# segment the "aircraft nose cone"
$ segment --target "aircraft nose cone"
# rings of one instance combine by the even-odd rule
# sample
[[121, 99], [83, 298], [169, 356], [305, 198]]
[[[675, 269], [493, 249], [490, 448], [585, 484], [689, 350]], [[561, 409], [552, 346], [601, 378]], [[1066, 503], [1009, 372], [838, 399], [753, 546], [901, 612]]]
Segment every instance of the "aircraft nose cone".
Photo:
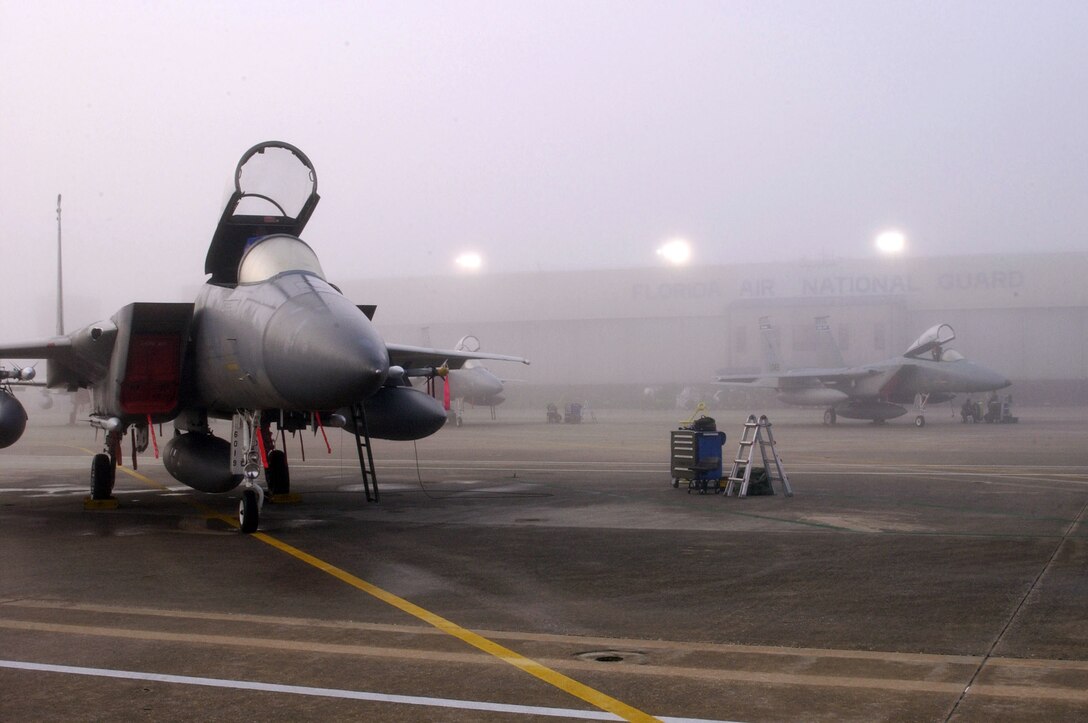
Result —
[[501, 394], [503, 390], [503, 384], [498, 378], [493, 375], [489, 375], [482, 380], [483, 389], [485, 396], [495, 396]]
[[970, 378], [976, 387], [975, 391], [988, 391], [1005, 388], [1011, 385], [1011, 381], [1002, 374], [982, 365], [975, 363]]
[[365, 315], [345, 298], [330, 291], [297, 296], [285, 302], [272, 316], [265, 333], [263, 347], [265, 366], [269, 380], [291, 409], [308, 410], [336, 409], [370, 397], [382, 386], [388, 373], [389, 359], [385, 344]]

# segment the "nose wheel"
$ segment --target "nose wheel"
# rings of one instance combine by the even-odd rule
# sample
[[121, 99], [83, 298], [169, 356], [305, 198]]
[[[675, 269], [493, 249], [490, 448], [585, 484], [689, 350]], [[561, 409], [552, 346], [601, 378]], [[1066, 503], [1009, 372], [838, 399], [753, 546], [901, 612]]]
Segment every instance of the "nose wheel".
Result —
[[241, 531], [246, 534], [256, 532], [259, 524], [260, 509], [263, 502], [263, 495], [261, 489], [255, 485], [250, 485], [243, 490], [242, 497], [239, 503], [238, 520]]
[[919, 393], [916, 398], [917, 405], [916, 410], [918, 413], [914, 421], [916, 427], [921, 428], [925, 426], [926, 422], [925, 423], [924, 413], [927, 406], [930, 393], [926, 392], [924, 393]]

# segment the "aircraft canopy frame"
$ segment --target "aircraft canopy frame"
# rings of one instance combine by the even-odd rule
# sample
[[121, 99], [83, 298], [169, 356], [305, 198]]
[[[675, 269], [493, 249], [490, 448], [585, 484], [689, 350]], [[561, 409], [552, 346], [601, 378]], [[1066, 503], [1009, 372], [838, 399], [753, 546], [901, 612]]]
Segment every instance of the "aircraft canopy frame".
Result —
[[948, 323], [941, 323], [928, 329], [915, 340], [904, 354], [904, 356], [917, 358], [929, 352], [937, 351], [934, 358], [940, 358], [940, 348], [957, 338], [953, 329]]
[[316, 172], [307, 156], [299, 149], [285, 142], [267, 141], [251, 147], [239, 160], [235, 173], [235, 189], [226, 204], [209, 248], [205, 264], [205, 273], [211, 274], [210, 283], [233, 287], [239, 283], [238, 274], [242, 257], [255, 240], [268, 235], [281, 234], [299, 237], [319, 201]]

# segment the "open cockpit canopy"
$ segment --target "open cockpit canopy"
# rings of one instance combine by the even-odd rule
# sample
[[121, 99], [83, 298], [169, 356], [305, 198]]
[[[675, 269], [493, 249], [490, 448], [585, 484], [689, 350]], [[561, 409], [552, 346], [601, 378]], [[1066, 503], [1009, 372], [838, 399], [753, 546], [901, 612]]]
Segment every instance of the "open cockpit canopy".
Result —
[[955, 339], [955, 333], [950, 325], [942, 323], [934, 326], [929, 329], [913, 342], [904, 355], [908, 357], [920, 357], [931, 352], [934, 359], [942, 359], [942, 347]]
[[[235, 189], [226, 204], [206, 257], [205, 273], [211, 274], [211, 283], [233, 286], [240, 282], [239, 274], [242, 258], [257, 239], [271, 235], [300, 236], [318, 201], [316, 171], [303, 152], [287, 143], [270, 141], [256, 145], [245, 153], [238, 163], [235, 174]], [[312, 250], [302, 243], [312, 257]]]

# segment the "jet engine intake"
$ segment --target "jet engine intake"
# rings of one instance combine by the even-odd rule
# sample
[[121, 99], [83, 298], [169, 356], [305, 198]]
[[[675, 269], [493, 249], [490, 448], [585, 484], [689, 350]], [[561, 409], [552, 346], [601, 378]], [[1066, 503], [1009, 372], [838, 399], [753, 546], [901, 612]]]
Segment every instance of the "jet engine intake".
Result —
[[25, 429], [27, 421], [27, 415], [25, 409], [19, 400], [5, 388], [0, 388], [0, 448], [5, 448], [15, 443], [22, 435]]
[[[386, 385], [364, 402], [367, 429], [371, 437], [384, 439], [404, 441], [421, 439], [432, 434], [442, 427], [446, 420], [446, 413], [442, 404], [425, 392], [410, 387]], [[345, 429], [354, 433], [351, 409], [342, 409], [337, 412], [346, 419]]]
[[163, 462], [167, 470], [174, 478], [188, 486], [203, 492], [214, 493], [223, 493], [233, 489], [243, 480], [241, 475], [233, 475], [231, 471], [231, 446], [229, 440], [198, 432], [190, 432], [174, 436], [164, 446]]

